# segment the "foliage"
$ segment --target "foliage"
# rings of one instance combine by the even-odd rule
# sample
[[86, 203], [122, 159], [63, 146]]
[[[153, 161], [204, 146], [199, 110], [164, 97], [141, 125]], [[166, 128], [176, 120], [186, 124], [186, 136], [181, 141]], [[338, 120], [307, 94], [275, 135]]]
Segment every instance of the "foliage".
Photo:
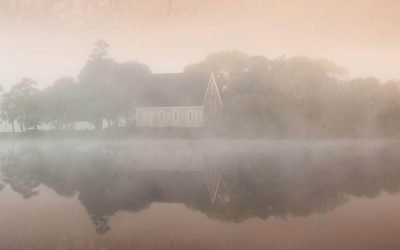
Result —
[[83, 103], [85, 114], [87, 121], [92, 122], [97, 129], [103, 129], [102, 121], [107, 120], [110, 126], [114, 127], [118, 125], [118, 118], [122, 116], [126, 118], [133, 108], [131, 105], [131, 97], [132, 85], [137, 84], [136, 77], [140, 79], [143, 75], [151, 73], [150, 69], [146, 66], [142, 64], [134, 62], [124, 63], [117, 63], [112, 59], [108, 57], [108, 44], [100, 40], [96, 42], [95, 47], [88, 61], [78, 76], [79, 82], [79, 88], [84, 96]]
[[[227, 51], [209, 55], [203, 60], [185, 67], [185, 72], [209, 72], [215, 75], [223, 102], [224, 109], [210, 128], [230, 136], [257, 137], [261, 136], [270, 137], [361, 137], [372, 136], [387, 137], [400, 135], [400, 81], [383, 82], [374, 78], [366, 78], [352, 79], [347, 76], [345, 70], [328, 60], [303, 57], [282, 57], [271, 59], [261, 56], [253, 56], [237, 51]], [[108, 55], [109, 45], [100, 39], [95, 44], [93, 51], [76, 79], [69, 77], [60, 78], [52, 85], [41, 91], [35, 88], [35, 81], [25, 78], [3, 94], [1, 102], [1, 119], [14, 127], [17, 123], [21, 130], [37, 129], [38, 125], [42, 123], [52, 124], [56, 130], [75, 129], [76, 122], [83, 121], [91, 123], [97, 129], [103, 129], [105, 120], [108, 128], [134, 128], [135, 108], [147, 76], [151, 74], [149, 67], [141, 63], [133, 61], [121, 63], [117, 62]]]
[[37, 129], [37, 126], [41, 123], [42, 117], [42, 113], [41, 100], [39, 90], [35, 88], [36, 82], [28, 78], [24, 78], [18, 83], [12, 87], [10, 91], [4, 94], [1, 107], [2, 113], [2, 118], [7, 121], [14, 126], [15, 122], [17, 122], [19, 126], [21, 131], [27, 130], [32, 128]]
[[384, 83], [374, 78], [356, 79], [348, 79], [344, 69], [327, 60], [299, 57], [289, 58], [283, 57], [272, 60], [261, 56], [247, 56], [238, 52], [223, 52], [208, 56], [204, 61], [186, 67], [185, 71], [209, 71], [215, 74], [219, 82], [223, 82], [222, 93], [224, 108], [220, 124], [227, 131], [232, 135], [247, 136], [300, 137], [352, 137], [400, 135], [400, 100], [399, 81], [393, 81]]
[[74, 79], [69, 77], [65, 77], [59, 79], [51, 86], [43, 90], [43, 95], [45, 107], [46, 117], [46, 121], [54, 125], [58, 129], [74, 128], [74, 123], [84, 117], [80, 111], [83, 109], [79, 108], [82, 106], [81, 94], [77, 85]]

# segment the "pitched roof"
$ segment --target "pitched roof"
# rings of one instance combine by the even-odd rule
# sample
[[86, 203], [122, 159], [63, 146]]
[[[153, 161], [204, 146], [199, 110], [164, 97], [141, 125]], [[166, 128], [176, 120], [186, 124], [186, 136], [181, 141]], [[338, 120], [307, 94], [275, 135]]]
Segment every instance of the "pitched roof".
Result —
[[202, 105], [210, 78], [210, 73], [171, 73], [169, 74], [153, 74], [146, 78], [143, 83], [135, 92], [135, 96], [136, 100], [134, 101], [138, 107], [169, 107], [192, 106], [198, 106]]

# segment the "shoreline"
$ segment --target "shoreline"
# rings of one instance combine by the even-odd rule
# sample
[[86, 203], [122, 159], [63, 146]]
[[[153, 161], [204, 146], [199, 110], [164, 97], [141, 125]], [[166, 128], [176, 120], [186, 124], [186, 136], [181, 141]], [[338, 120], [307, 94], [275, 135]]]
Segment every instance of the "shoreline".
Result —
[[374, 135], [362, 136], [358, 135], [348, 136], [328, 136], [302, 135], [282, 136], [235, 134], [235, 135], [202, 129], [142, 129], [136, 130], [103, 130], [99, 131], [95, 130], [79, 131], [44, 131], [12, 132], [0, 132], [0, 140], [75, 140], [107, 140], [130, 141], [142, 140], [151, 141], [155, 140], [176, 141], [271, 141], [269, 142], [301, 141], [305, 142], [310, 141], [334, 141], [338, 142], [343, 141], [400, 141], [400, 137], [392, 136], [382, 136]]

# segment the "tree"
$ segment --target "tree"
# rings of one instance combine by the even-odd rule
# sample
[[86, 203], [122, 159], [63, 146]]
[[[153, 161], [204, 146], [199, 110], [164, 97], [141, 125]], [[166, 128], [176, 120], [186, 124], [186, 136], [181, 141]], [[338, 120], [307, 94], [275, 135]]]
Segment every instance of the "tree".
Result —
[[139, 93], [138, 89], [140, 89], [143, 85], [146, 77], [151, 74], [151, 71], [147, 65], [133, 61], [129, 62], [123, 63], [118, 63], [114, 65], [112, 78], [113, 86], [109, 92], [111, 96], [110, 101], [112, 101], [114, 105], [115, 116], [120, 117], [124, 119], [125, 123], [129, 128], [133, 126], [135, 111], [134, 107], [138, 104], [136, 101], [139, 97], [134, 94]]
[[97, 41], [88, 61], [78, 76], [79, 82], [79, 88], [82, 93], [85, 110], [88, 121], [92, 122], [97, 129], [102, 129], [102, 124], [103, 120], [108, 121], [109, 127], [117, 127], [119, 124], [119, 118], [124, 118], [126, 125], [131, 126], [133, 122], [134, 108], [134, 93], [137, 88], [142, 85], [145, 77], [151, 73], [149, 67], [141, 63], [133, 61], [124, 63], [117, 63], [108, 56], [109, 45], [103, 41]]
[[3, 119], [7, 120], [13, 127], [13, 131], [15, 131], [14, 127], [15, 121], [19, 126], [21, 131], [27, 130], [33, 128], [36, 130], [43, 117], [41, 102], [39, 94], [39, 90], [35, 88], [36, 82], [28, 78], [23, 78], [22, 80], [13, 86], [12, 86], [11, 90], [3, 95], [2, 110], [2, 115]]
[[398, 132], [400, 111], [397, 104], [400, 99], [400, 92], [396, 84], [383, 83], [374, 78], [358, 79], [345, 79], [346, 71], [332, 62], [324, 59], [315, 59], [307, 57], [280, 57], [272, 60], [262, 56], [252, 56], [239, 52], [221, 52], [209, 56], [204, 60], [186, 67], [184, 71], [204, 71], [214, 73], [219, 81], [224, 107], [220, 126], [228, 131], [246, 136], [258, 136], [262, 135], [284, 137], [304, 136], [308, 137], [335, 136], [355, 137], [360, 136], [376, 136]]
[[49, 87], [44, 90], [42, 95], [46, 114], [46, 121], [51, 123], [58, 129], [62, 129], [73, 128], [76, 121], [83, 118], [81, 112], [82, 107], [81, 103], [82, 103], [80, 91], [78, 85], [74, 79], [70, 77], [64, 77], [55, 81], [55, 83]]
[[13, 133], [15, 132], [15, 123], [18, 116], [17, 111], [15, 104], [14, 97], [8, 93], [4, 93], [2, 97], [1, 108], [1, 119], [9, 123], [12, 127]]
[[103, 127], [103, 120], [109, 118], [113, 117], [113, 109], [112, 104], [108, 99], [109, 90], [111, 89], [112, 85], [111, 79], [112, 75], [112, 70], [115, 63], [114, 60], [108, 57], [108, 51], [109, 45], [101, 39], [95, 43], [95, 47], [92, 52], [88, 60], [78, 77], [81, 91], [84, 97], [83, 102], [84, 102], [82, 108], [84, 108], [85, 115], [89, 123], [92, 122], [96, 129], [101, 130]]
[[250, 57], [246, 54], [242, 52], [238, 51], [222, 51], [224, 52], [215, 53], [208, 56], [203, 60], [197, 63], [187, 65], [184, 69], [185, 72], [209, 72], [214, 74], [221, 89], [225, 89], [231, 80], [239, 74], [248, 71], [249, 61]]

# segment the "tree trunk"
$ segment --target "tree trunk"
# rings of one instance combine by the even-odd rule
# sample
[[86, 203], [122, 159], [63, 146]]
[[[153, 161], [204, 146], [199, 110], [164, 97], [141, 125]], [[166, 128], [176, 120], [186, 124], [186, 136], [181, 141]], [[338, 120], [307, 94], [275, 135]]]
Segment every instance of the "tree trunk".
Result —
[[96, 131], [97, 130], [102, 130], [103, 128], [103, 119], [96, 119], [94, 123]]
[[18, 121], [18, 124], [22, 133], [24, 131], [22, 119], [19, 123]]

